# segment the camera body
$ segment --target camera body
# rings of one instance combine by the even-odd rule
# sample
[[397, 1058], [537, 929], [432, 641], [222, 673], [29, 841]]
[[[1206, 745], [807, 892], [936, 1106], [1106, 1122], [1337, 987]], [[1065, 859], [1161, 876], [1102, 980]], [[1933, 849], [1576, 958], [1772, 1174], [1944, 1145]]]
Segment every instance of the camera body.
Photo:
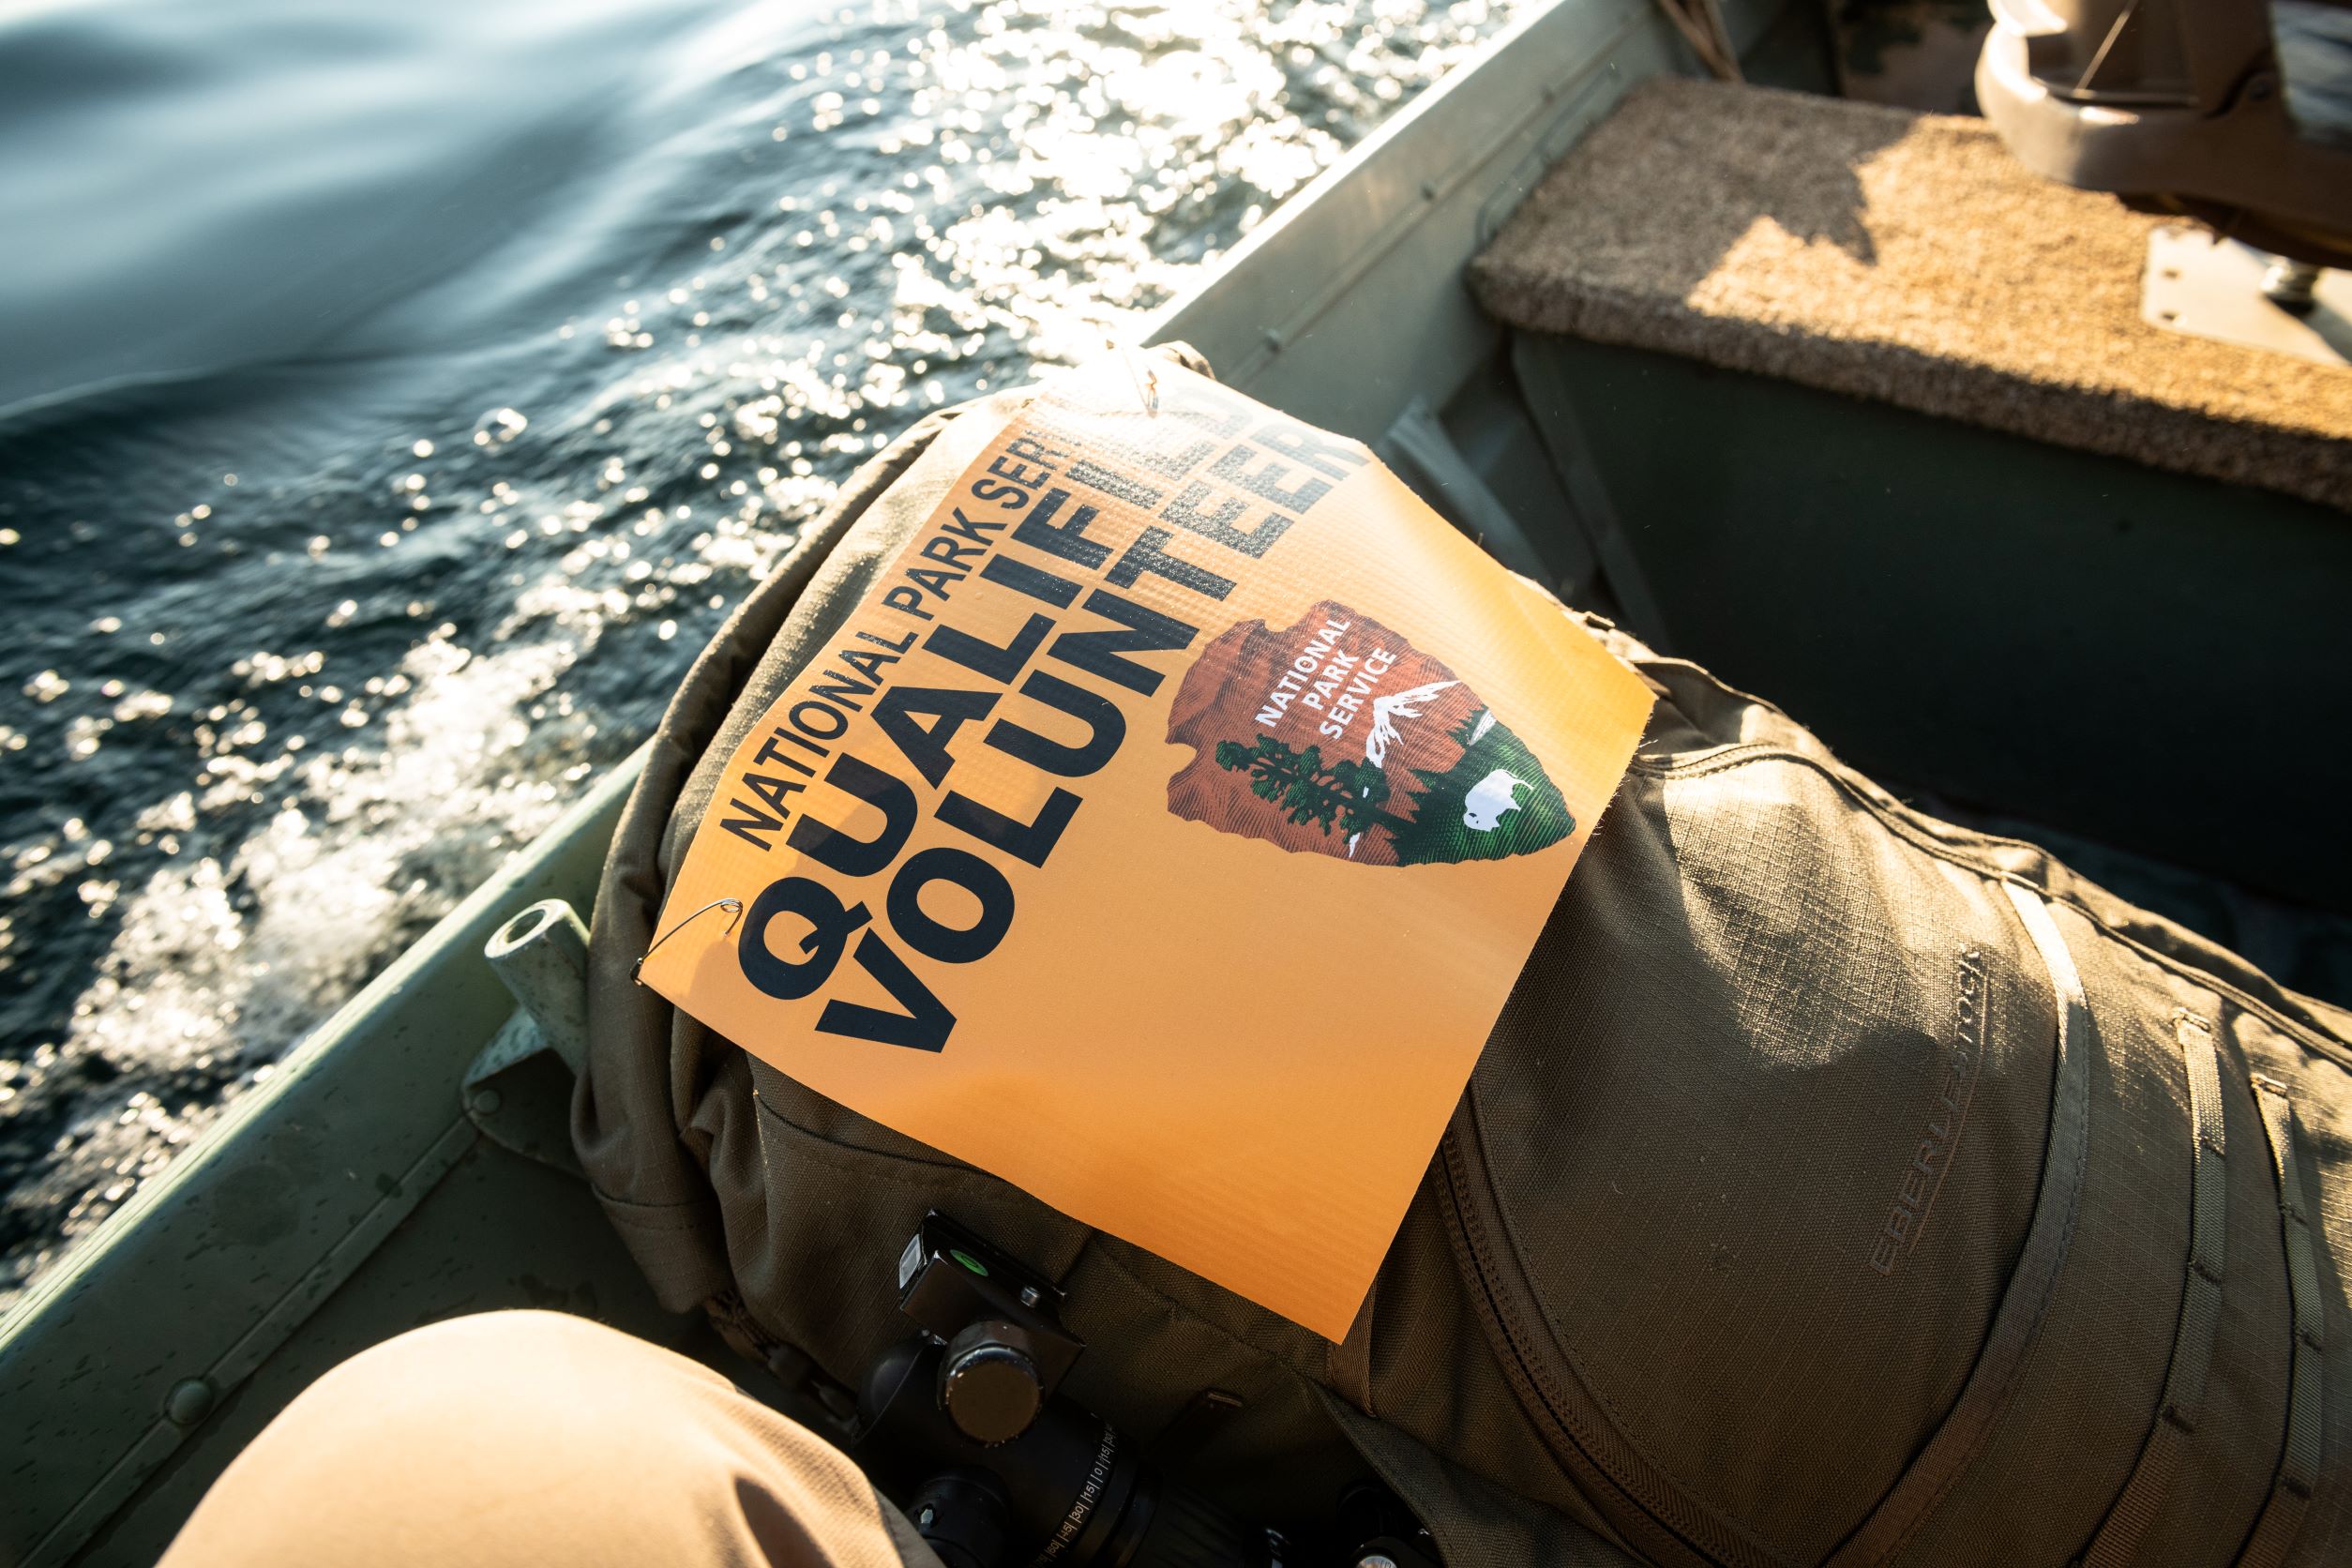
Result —
[[[1307, 1561], [1279, 1531], [1244, 1523], [1194, 1489], [1160, 1472], [1128, 1436], [1059, 1392], [1086, 1346], [1063, 1322], [1060, 1289], [951, 1219], [933, 1211], [901, 1252], [897, 1268], [900, 1308], [917, 1332], [879, 1355], [865, 1376], [849, 1447], [874, 1484], [896, 1500], [948, 1568], [1302, 1568]], [[1327, 1541], [1311, 1560], [1351, 1568], [1441, 1568], [1435, 1543], [1406, 1505], [1385, 1487], [1367, 1479], [1349, 1485], [1336, 1500], [1338, 1551]], [[1204, 1389], [1191, 1413], [1214, 1419], [1242, 1408], [1234, 1395]]]
[[1285, 1568], [1288, 1547], [1276, 1532], [1243, 1525], [1198, 1493], [1157, 1473], [1128, 1437], [1057, 1392], [1085, 1346], [1061, 1323], [1059, 1289], [935, 1212], [903, 1250], [899, 1265], [900, 1307], [921, 1332], [883, 1351], [866, 1375], [851, 1449], [875, 1483], [897, 1499], [948, 1568], [988, 1568], [1033, 1562], [1080, 1568]]
[[1059, 1289], [942, 1214], [931, 1213], [902, 1252], [898, 1265], [899, 1308], [940, 1349], [938, 1401], [958, 1431], [985, 1447], [1018, 1439], [1047, 1407], [1085, 1346], [1061, 1324]]

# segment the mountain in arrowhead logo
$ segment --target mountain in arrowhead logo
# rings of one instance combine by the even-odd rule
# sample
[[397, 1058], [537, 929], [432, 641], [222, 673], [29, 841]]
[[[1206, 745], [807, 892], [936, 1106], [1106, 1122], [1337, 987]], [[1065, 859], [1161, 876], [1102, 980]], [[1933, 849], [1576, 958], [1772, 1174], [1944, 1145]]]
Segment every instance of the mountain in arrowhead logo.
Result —
[[1285, 629], [1256, 619], [1236, 624], [1206, 647], [1182, 681], [1171, 710], [1168, 739], [1195, 748], [1193, 760], [1168, 781], [1168, 807], [1174, 815], [1298, 852], [1324, 853], [1367, 865], [1450, 863], [1536, 852], [1570, 836], [1576, 823], [1559, 790], [1517, 736], [1449, 668], [1390, 629], [1335, 601], [1324, 600]]

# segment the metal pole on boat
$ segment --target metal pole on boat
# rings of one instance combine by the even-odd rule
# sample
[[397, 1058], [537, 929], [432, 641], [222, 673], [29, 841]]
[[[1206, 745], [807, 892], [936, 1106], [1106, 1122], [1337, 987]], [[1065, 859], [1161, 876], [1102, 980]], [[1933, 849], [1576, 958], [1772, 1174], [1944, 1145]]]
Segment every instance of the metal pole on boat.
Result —
[[483, 949], [498, 976], [537, 1027], [543, 1039], [577, 1075], [584, 1066], [587, 1048], [588, 931], [568, 902], [552, 897], [535, 903], [499, 928]]

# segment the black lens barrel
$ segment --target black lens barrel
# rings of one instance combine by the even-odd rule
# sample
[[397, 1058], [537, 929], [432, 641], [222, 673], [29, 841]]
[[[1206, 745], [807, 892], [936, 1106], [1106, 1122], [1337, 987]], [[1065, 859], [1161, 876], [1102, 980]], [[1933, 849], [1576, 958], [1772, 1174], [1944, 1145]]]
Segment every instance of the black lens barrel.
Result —
[[1066, 1398], [1053, 1397], [1018, 1436], [994, 1445], [974, 1441], [941, 1406], [942, 1347], [925, 1339], [911, 1339], [884, 1352], [869, 1370], [852, 1451], [884, 1494], [906, 1501], [921, 1530], [921, 1509], [928, 1505], [959, 1558], [940, 1554], [957, 1568], [997, 1568], [970, 1556], [985, 1536], [989, 1510], [1002, 1509], [1000, 1564], [1048, 1562], [1058, 1568], [1261, 1568], [1267, 1560], [1264, 1532], [1245, 1529], [1203, 1496], [1156, 1475], [1124, 1435]]

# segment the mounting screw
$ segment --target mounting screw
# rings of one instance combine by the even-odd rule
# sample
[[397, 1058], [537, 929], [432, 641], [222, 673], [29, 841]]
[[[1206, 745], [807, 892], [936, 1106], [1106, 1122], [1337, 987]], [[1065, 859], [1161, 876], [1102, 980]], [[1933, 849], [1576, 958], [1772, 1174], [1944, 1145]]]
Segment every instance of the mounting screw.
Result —
[[2261, 294], [2280, 309], [2299, 314], [2312, 310], [2316, 304], [2315, 292], [2322, 271], [2318, 265], [2273, 255], [2259, 284]]
[[1018, 1299], [1024, 1306], [1034, 1308], [1039, 1304], [1043, 1296], [1035, 1286], [1025, 1286], [1021, 1291]]
[[1359, 1560], [1356, 1568], [1398, 1568], [1395, 1560], [1383, 1553], [1375, 1552]]
[[207, 1378], [195, 1377], [184, 1380], [173, 1385], [167, 1395], [163, 1413], [170, 1422], [184, 1428], [192, 1427], [202, 1422], [212, 1410], [217, 1397], [217, 1390]]
[[1271, 352], [1279, 352], [1284, 345], [1284, 338], [1279, 330], [1269, 328], [1262, 333], [1262, 341]]
[[503, 1103], [499, 1092], [490, 1088], [480, 1088], [471, 1092], [467, 1097], [468, 1108], [476, 1114], [485, 1116], [495, 1113]]

